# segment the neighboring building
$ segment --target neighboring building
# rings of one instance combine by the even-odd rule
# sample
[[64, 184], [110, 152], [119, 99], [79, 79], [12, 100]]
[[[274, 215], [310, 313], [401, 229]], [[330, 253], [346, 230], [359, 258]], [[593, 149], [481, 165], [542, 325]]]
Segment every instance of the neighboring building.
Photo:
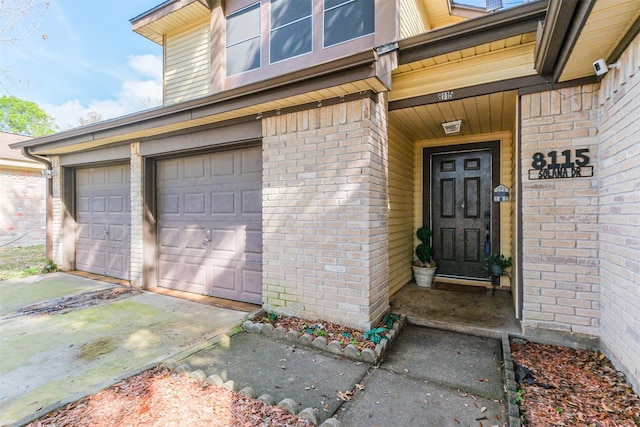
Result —
[[[637, 386], [640, 375], [640, 196], [640, 82], [640, 3], [636, 0], [535, 1], [491, 12], [454, 0], [211, 0], [170, 0], [132, 20], [133, 30], [164, 47], [164, 107], [16, 144], [50, 160], [54, 171], [52, 225], [54, 261], [64, 269], [78, 269], [127, 279], [137, 287], [165, 287], [257, 303], [294, 314], [368, 328], [388, 310], [390, 297], [410, 281], [415, 229], [425, 223], [433, 228], [439, 280], [468, 284], [488, 283], [481, 261], [489, 253], [501, 252], [515, 259], [511, 281], [504, 276], [502, 286], [512, 288], [515, 312], [526, 335], [565, 335], [577, 340], [595, 340]], [[509, 189], [509, 197], [494, 202], [493, 191], [500, 183]]]
[[43, 165], [23, 156], [19, 150], [9, 148], [9, 144], [30, 141], [31, 137], [2, 132], [0, 132], [0, 194], [0, 247], [8, 247], [29, 246], [45, 244], [46, 228], [46, 186], [45, 179], [42, 174]]

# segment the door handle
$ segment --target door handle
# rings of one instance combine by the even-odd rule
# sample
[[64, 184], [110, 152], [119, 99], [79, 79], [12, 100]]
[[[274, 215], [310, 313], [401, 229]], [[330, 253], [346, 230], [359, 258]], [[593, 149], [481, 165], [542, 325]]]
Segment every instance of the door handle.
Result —
[[108, 236], [110, 234], [109, 225], [105, 225], [104, 228], [104, 232], [105, 236]]
[[211, 240], [211, 234], [210, 230], [206, 230], [205, 237], [203, 243], [206, 244], [210, 242]]

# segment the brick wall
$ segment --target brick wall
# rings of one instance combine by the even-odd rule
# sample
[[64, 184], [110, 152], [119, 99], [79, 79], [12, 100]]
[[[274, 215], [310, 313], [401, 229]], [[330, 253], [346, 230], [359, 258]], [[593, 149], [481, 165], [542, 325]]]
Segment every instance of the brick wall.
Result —
[[[526, 332], [535, 333], [539, 329], [598, 336], [600, 324], [600, 289], [598, 271], [598, 172], [600, 167], [598, 151], [596, 85], [577, 87], [521, 96], [522, 124], [521, 133], [523, 257], [523, 314], [522, 325]], [[556, 150], [559, 163], [564, 161], [563, 151], [570, 150], [573, 157], [576, 149], [589, 149], [590, 164], [594, 166], [596, 176], [588, 178], [529, 180], [534, 153], [543, 153], [547, 162], [551, 161], [547, 153]]]
[[131, 211], [130, 216], [130, 240], [131, 244], [130, 253], [130, 282], [132, 286], [139, 288], [144, 287], [143, 278], [143, 211], [144, 207], [143, 192], [143, 160], [139, 152], [139, 143], [135, 142], [130, 145], [131, 152], [130, 163], [130, 207]]
[[265, 309], [341, 323], [367, 330], [388, 310], [387, 166], [386, 95], [378, 95], [378, 102], [367, 98], [263, 119], [263, 299]]
[[0, 245], [4, 245], [18, 238], [14, 243], [8, 245], [8, 247], [28, 246], [45, 244], [46, 234], [46, 182], [39, 169], [24, 169], [0, 168], [0, 212]]
[[616, 366], [624, 370], [635, 384], [637, 391], [640, 384], [640, 166], [640, 54], [640, 37], [637, 37], [620, 59], [622, 66], [619, 70], [611, 69], [602, 82], [599, 100], [602, 104], [600, 108], [600, 144], [598, 173], [600, 184], [600, 221], [599, 234], [602, 311], [601, 340], [609, 356], [617, 361]]

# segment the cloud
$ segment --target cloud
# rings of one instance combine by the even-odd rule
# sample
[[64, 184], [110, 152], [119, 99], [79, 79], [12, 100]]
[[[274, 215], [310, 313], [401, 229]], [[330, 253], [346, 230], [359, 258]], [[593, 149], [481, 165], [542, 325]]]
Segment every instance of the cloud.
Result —
[[70, 100], [60, 105], [42, 104], [44, 110], [55, 118], [60, 130], [67, 129], [80, 126], [80, 120], [87, 117], [90, 113], [95, 112], [104, 120], [114, 118], [157, 106], [162, 103], [162, 57], [150, 54], [144, 55], [133, 55], [129, 56], [127, 65], [129, 69], [133, 71], [130, 79], [122, 82], [120, 89], [113, 99], [94, 99], [87, 105], [83, 105], [79, 99]]

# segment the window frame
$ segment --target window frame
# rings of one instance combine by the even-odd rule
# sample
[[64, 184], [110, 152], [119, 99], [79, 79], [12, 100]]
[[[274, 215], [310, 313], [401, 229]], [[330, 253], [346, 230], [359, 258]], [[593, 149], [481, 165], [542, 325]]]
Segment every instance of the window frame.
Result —
[[373, 4], [374, 9], [372, 20], [373, 30], [369, 33], [364, 34], [335, 43], [328, 45], [326, 43], [326, 17], [327, 11], [335, 10], [339, 8], [343, 7], [349, 4], [355, 3], [359, 1], [368, 1], [366, 0], [344, 0], [343, 3], [327, 8], [326, 3], [327, 0], [323, 0], [322, 17], [322, 43], [323, 49], [325, 49], [333, 47], [356, 40], [371, 36], [375, 34], [376, 30], [376, 17], [375, 13], [376, 5], [376, 0], [370, 0]]
[[[269, 38], [268, 42], [269, 52], [269, 64], [275, 64], [312, 53], [314, 50], [314, 15], [313, 0], [307, 0], [310, 4], [310, 14], [306, 16], [276, 27], [273, 27], [272, 3], [275, 0], [269, 0]], [[310, 27], [311, 41], [310, 50], [296, 55], [273, 61], [272, 58], [272, 34], [278, 30], [303, 21], [309, 19], [310, 21]]]
[[[262, 62], [263, 48], [262, 44], [263, 40], [262, 31], [262, 4], [261, 0], [257, 0], [257, 1], [233, 12], [226, 16], [225, 17], [225, 77], [229, 78], [230, 77], [236, 76], [257, 70], [262, 68]], [[257, 35], [249, 38], [238, 41], [232, 44], [228, 44], [228, 24], [229, 20], [236, 16], [240, 15], [250, 9], [258, 7], [259, 28]], [[254, 39], [258, 39], [258, 44], [259, 48], [258, 55], [258, 66], [232, 74], [228, 74], [229, 70], [228, 68], [229, 60], [229, 48], [232, 47], [237, 46], [243, 43]]]

